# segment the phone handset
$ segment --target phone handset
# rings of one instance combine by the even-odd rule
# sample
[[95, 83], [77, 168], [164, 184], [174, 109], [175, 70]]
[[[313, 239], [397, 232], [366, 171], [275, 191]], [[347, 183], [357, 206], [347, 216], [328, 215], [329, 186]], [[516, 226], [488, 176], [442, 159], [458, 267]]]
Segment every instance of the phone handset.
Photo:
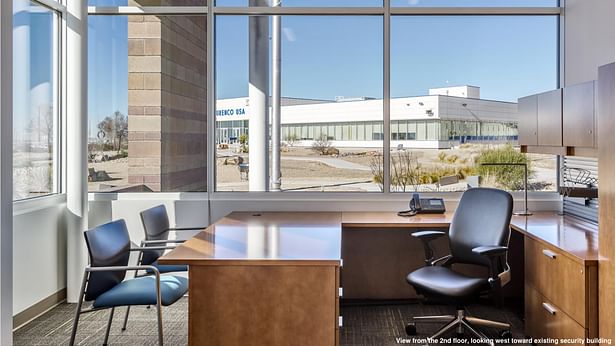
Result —
[[418, 193], [414, 193], [412, 197], [409, 202], [409, 210], [405, 210], [398, 212], [398, 216], [409, 217], [414, 216], [419, 212], [421, 211], [420, 195]]
[[420, 200], [420, 196], [418, 193], [414, 193], [409, 203], [409, 206], [410, 210], [416, 213], [420, 212], [422, 209], [422, 208]]

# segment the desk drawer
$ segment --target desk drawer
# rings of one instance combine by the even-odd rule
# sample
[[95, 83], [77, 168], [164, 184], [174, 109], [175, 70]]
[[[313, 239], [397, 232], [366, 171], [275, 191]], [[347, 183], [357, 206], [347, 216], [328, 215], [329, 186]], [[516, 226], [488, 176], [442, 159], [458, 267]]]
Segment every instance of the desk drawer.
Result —
[[564, 312], [556, 305], [547, 299], [526, 283], [525, 288], [525, 330], [526, 334], [534, 338], [579, 339], [585, 340], [586, 336], [586, 329], [584, 328]]
[[585, 282], [586, 278], [585, 267], [563, 255], [558, 249], [536, 241], [526, 237], [525, 244], [525, 269], [526, 283], [532, 286], [543, 296], [553, 302], [582, 326], [586, 328], [586, 305], [587, 303]]

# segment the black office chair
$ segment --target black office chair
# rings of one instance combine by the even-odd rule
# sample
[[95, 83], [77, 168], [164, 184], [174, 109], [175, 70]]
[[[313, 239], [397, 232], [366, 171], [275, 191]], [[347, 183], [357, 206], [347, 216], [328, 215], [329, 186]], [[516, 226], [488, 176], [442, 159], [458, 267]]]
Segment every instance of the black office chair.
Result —
[[[150, 248], [141, 252], [137, 261], [137, 265], [148, 265], [156, 267], [161, 274], [176, 272], [186, 272], [189, 268], [185, 265], [160, 265], [157, 260], [163, 254], [166, 249], [173, 248], [173, 244], [183, 243], [186, 240], [178, 239], [168, 239], [170, 232], [187, 231], [199, 230], [206, 227], [178, 228], [171, 228], [170, 225], [167, 211], [165, 205], [159, 205], [142, 211], [140, 215], [145, 234], [145, 238], [141, 243], [141, 247]], [[126, 330], [130, 310], [130, 306], [126, 310], [122, 330]], [[146, 270], [146, 274], [152, 274], [151, 270]], [[135, 272], [135, 277], [140, 277], [139, 273]], [[164, 249], [159, 249], [162, 245]]]
[[[502, 287], [510, 281], [510, 271], [507, 261], [507, 253], [513, 204], [512, 196], [508, 192], [490, 188], [472, 188], [464, 193], [452, 220], [449, 233], [450, 254], [436, 260], [429, 242], [446, 235], [443, 231], [421, 231], [410, 234], [422, 241], [425, 249], [425, 266], [410, 273], [406, 279], [420, 295], [457, 307], [457, 315], [413, 317], [413, 321], [406, 326], [406, 332], [410, 335], [416, 335], [416, 323], [425, 323], [438, 322], [447, 324], [431, 337], [435, 339], [456, 328], [459, 335], [467, 331], [479, 338], [488, 339], [476, 326], [500, 329], [502, 337], [510, 337], [510, 324], [492, 321], [466, 316], [464, 305], [483, 294], [490, 294], [500, 305]], [[489, 268], [489, 278], [478, 278], [467, 276], [452, 269], [451, 265], [457, 263], [473, 264]]]
[[[70, 340], [70, 346], [74, 345], [80, 314], [111, 308], [103, 345], [107, 344], [115, 307], [121, 306], [144, 305], [153, 305], [157, 306], [158, 338], [159, 345], [163, 345], [162, 313], [161, 307], [171, 305], [182, 297], [188, 291], [188, 278], [172, 276], [161, 276], [157, 268], [149, 265], [128, 266], [130, 251], [143, 251], [145, 248], [131, 248], [129, 236], [124, 220], [117, 220], [97, 227], [84, 233], [91, 263], [85, 269]], [[125, 280], [126, 270], [150, 270], [154, 275], [144, 276], [132, 279]], [[92, 302], [91, 308], [82, 311], [83, 301]], [[155, 250], [164, 250], [164, 247], [159, 247]]]

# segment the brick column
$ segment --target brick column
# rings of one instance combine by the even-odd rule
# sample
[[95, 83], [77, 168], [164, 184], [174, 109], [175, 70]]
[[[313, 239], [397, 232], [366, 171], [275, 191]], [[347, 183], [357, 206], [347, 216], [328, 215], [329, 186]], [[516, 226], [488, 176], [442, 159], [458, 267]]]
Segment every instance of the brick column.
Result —
[[128, 29], [128, 133], [129, 140], [128, 157], [128, 184], [144, 185], [154, 191], [205, 191], [207, 183], [207, 156], [206, 137], [207, 133], [206, 76], [206, 18], [202, 16], [129, 16]]

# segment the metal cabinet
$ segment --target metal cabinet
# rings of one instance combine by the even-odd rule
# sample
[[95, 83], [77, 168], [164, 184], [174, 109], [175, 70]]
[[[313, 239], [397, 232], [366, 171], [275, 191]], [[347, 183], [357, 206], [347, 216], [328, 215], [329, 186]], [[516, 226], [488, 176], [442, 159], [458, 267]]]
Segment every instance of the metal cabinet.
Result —
[[537, 94], [518, 99], [518, 140], [521, 145], [534, 146], [538, 145], [537, 128]]
[[563, 92], [563, 146], [576, 147], [596, 148], [595, 95], [595, 82], [591, 81], [585, 83], [564, 87]]

